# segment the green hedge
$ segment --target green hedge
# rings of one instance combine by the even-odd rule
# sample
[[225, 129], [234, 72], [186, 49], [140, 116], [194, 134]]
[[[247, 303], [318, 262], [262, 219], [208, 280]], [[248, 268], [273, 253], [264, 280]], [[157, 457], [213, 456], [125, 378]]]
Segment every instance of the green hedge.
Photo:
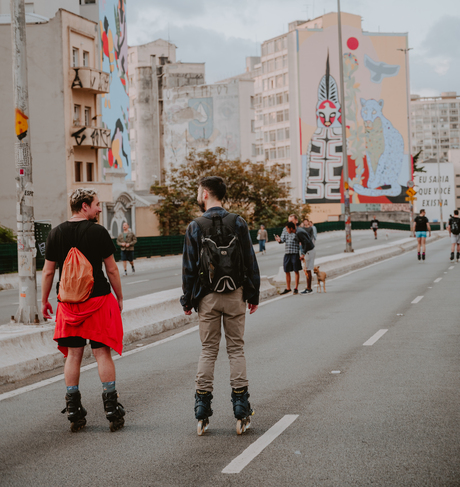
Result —
[[[135, 249], [135, 258], [145, 257], [174, 255], [181, 254], [184, 242], [184, 236], [175, 236], [139, 237]], [[17, 261], [17, 243], [0, 243], [0, 274], [16, 272], [18, 268]], [[317, 229], [318, 233], [341, 230], [344, 230], [345, 226], [343, 221], [335, 222], [323, 222], [315, 225]], [[389, 229], [410, 231], [409, 224], [389, 222], [380, 222], [379, 229]], [[366, 221], [352, 222], [352, 230], [359, 230], [370, 229], [370, 222]], [[275, 234], [280, 235], [284, 227], [267, 229], [269, 241], [273, 241]], [[250, 230], [250, 234], [253, 244], [257, 244], [257, 230]], [[116, 244], [116, 239], [113, 239], [116, 248], [115, 259], [120, 261], [120, 249]], [[44, 262], [40, 255], [37, 259], [37, 269], [41, 269]], [[432, 230], [439, 230], [440, 225], [432, 222], [431, 226]]]

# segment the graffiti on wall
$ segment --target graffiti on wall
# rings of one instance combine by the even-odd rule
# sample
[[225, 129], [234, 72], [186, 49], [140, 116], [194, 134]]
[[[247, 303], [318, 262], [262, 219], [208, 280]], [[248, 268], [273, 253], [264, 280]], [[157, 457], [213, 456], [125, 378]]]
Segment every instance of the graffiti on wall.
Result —
[[172, 166], [181, 164], [191, 150], [201, 150], [208, 149], [213, 150], [218, 147], [226, 149], [229, 158], [237, 158], [240, 154], [239, 119], [238, 104], [238, 88], [236, 84], [234, 86], [221, 84], [213, 86], [207, 85], [190, 87], [183, 91], [171, 90], [164, 90], [165, 147], [165, 166]]
[[[343, 56], [345, 95], [345, 108], [347, 131], [347, 160], [349, 176], [350, 197], [353, 204], [396, 204], [405, 203], [405, 184], [410, 177], [408, 149], [401, 132], [407, 124], [406, 103], [393, 103], [393, 98], [398, 96], [405, 100], [405, 77], [400, 74], [401, 66], [393, 62], [395, 55], [392, 50], [387, 59], [380, 59], [385, 53], [379, 48], [380, 57], [373, 43], [386, 42], [381, 36], [372, 37], [363, 35], [360, 29], [347, 25], [345, 32], [347, 49]], [[332, 26], [316, 33], [304, 33], [299, 44], [299, 92], [301, 108], [300, 133], [302, 142], [302, 131], [308, 138], [301, 145], [304, 200], [310, 203], [343, 203], [343, 176], [341, 110], [336, 80], [338, 76], [337, 27]], [[312, 98], [316, 83], [315, 108]], [[322, 67], [326, 59], [326, 73]]]
[[127, 179], [131, 179], [131, 162], [128, 123], [129, 104], [128, 89], [128, 67], [127, 58], [128, 54], [126, 12], [126, 0], [106, 0], [99, 3], [100, 35], [100, 49], [102, 70], [110, 74], [109, 85], [109, 93], [102, 95], [102, 126], [111, 130], [110, 148], [103, 150], [102, 156], [104, 168], [111, 168], [122, 169], [127, 175]]

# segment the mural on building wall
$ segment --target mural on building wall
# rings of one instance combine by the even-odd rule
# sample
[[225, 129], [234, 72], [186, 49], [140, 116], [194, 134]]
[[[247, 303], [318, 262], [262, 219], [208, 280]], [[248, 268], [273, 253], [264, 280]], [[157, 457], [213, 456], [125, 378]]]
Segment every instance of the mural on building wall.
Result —
[[236, 158], [240, 156], [239, 118], [238, 99], [238, 85], [223, 85], [205, 85], [176, 89], [164, 90], [165, 150], [165, 166], [176, 166], [184, 162], [187, 154], [192, 150], [214, 149], [218, 147], [226, 149], [229, 158]]
[[109, 148], [103, 151], [103, 162], [104, 168], [122, 169], [127, 175], [127, 179], [131, 179], [131, 163], [128, 124], [129, 103], [128, 90], [128, 67], [127, 58], [128, 52], [126, 14], [126, 0], [101, 0], [99, 4], [101, 59], [102, 70], [110, 74], [110, 90], [108, 94], [102, 95], [102, 126], [111, 130], [111, 143]]
[[[345, 109], [347, 128], [347, 150], [351, 204], [405, 204], [405, 187], [410, 176], [407, 137], [407, 120], [405, 76], [396, 60], [404, 63], [404, 57], [399, 58], [394, 46], [385, 50], [385, 36], [364, 35], [357, 27], [343, 25], [343, 34], [345, 39], [343, 60], [345, 92]], [[300, 102], [300, 128], [303, 187], [305, 200], [310, 203], [343, 203], [343, 175], [341, 111], [336, 81], [339, 77], [337, 26], [333, 25], [320, 31], [298, 31], [299, 94]], [[323, 68], [326, 60], [326, 74]]]

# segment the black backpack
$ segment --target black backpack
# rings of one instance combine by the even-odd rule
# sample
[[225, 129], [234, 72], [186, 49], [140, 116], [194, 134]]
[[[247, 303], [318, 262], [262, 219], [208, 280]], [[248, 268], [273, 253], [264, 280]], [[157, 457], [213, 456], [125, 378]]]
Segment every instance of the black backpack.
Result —
[[460, 219], [456, 217], [453, 217], [451, 221], [451, 233], [455, 235], [459, 235], [460, 233]]
[[214, 292], [227, 293], [234, 291], [243, 285], [246, 279], [246, 275], [243, 254], [240, 241], [236, 231], [236, 222], [238, 215], [230, 213], [224, 217], [214, 216], [212, 218], [204, 217], [199, 217], [194, 220], [199, 226], [202, 232], [201, 243], [199, 276], [201, 284], [207, 289]]

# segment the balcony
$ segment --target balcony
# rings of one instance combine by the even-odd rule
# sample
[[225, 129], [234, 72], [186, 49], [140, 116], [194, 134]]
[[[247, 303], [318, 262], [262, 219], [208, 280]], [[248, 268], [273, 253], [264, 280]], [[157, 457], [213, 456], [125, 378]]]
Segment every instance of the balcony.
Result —
[[90, 67], [75, 67], [71, 68], [70, 79], [73, 79], [71, 88], [74, 89], [84, 90], [88, 92], [98, 94], [109, 93], [110, 81], [110, 74]]
[[71, 129], [71, 136], [73, 139], [73, 146], [89, 147], [93, 149], [108, 149], [111, 145], [111, 132], [109, 128], [97, 127], [74, 125]]

